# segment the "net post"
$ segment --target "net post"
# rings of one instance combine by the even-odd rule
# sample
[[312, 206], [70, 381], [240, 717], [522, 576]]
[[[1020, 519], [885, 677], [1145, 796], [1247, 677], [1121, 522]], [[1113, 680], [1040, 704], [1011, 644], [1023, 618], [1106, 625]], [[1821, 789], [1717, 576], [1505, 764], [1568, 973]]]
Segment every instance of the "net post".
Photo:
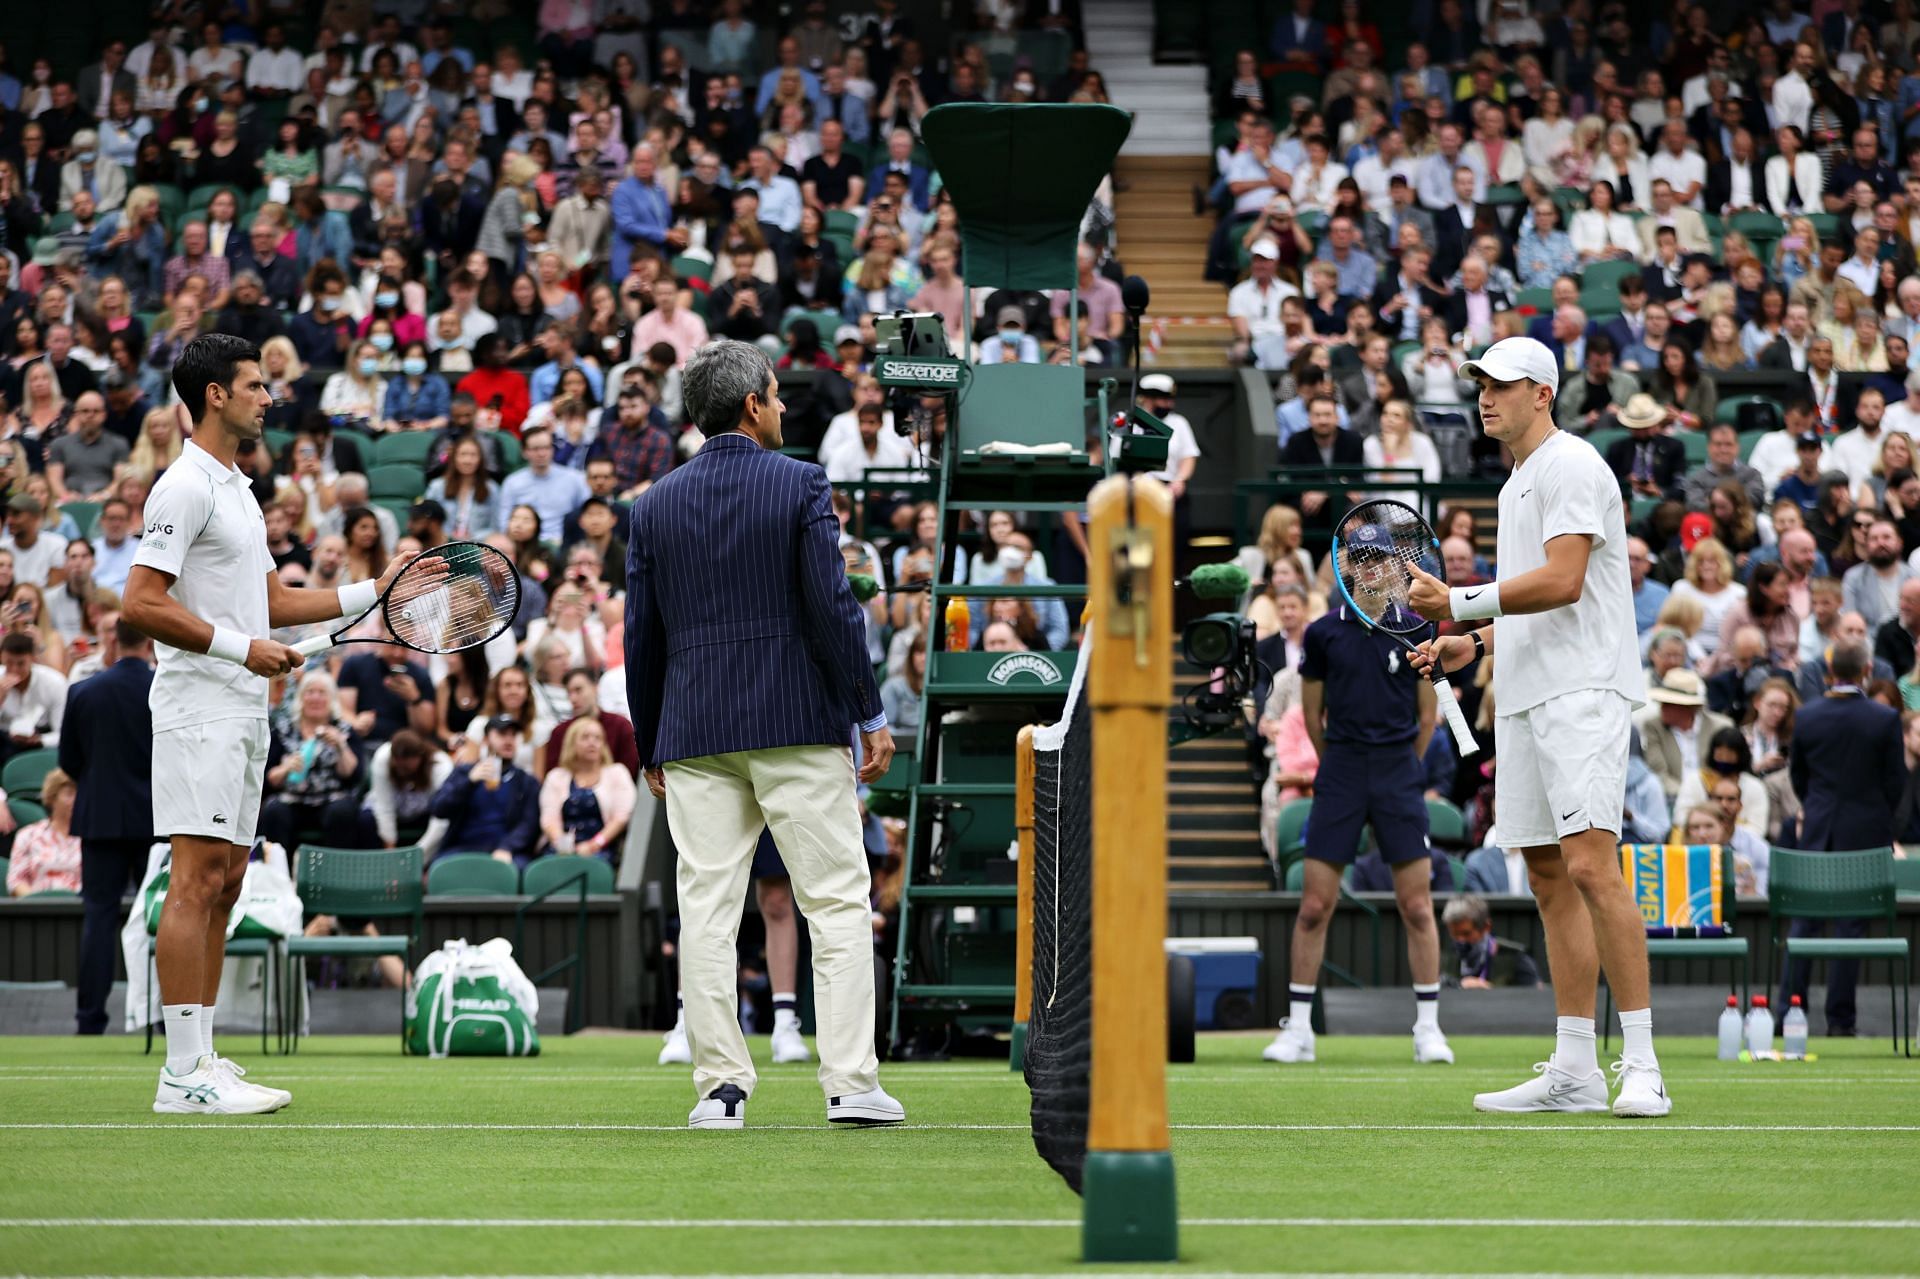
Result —
[[1032, 996], [1036, 768], [1033, 724], [1024, 726], [1018, 731], [1016, 751], [1015, 827], [1017, 843], [1017, 868], [1015, 994], [1009, 1068], [1012, 1073], [1024, 1070], [1025, 1048]]
[[1172, 625], [1172, 503], [1166, 487], [1152, 479], [1113, 476], [1090, 493], [1089, 632], [1093, 647], [1088, 676], [1092, 731], [1092, 1025], [1091, 1098], [1083, 1190], [1082, 1258], [1088, 1262], [1178, 1260], [1178, 1228], [1166, 1098], [1166, 718], [1171, 689]]

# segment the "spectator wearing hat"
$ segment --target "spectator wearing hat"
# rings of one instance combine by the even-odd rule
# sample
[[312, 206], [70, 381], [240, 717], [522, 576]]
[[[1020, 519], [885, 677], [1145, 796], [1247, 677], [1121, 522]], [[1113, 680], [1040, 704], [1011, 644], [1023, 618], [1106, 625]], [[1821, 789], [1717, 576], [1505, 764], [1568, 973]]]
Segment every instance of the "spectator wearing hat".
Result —
[[125, 173], [118, 165], [102, 162], [99, 155], [97, 131], [85, 127], [73, 135], [70, 151], [71, 157], [61, 169], [59, 201], [62, 209], [70, 209], [75, 192], [86, 190], [91, 194], [96, 212], [106, 213], [121, 209], [129, 192]]
[[1184, 498], [1201, 454], [1191, 425], [1184, 415], [1173, 410], [1178, 389], [1174, 380], [1169, 374], [1153, 373], [1142, 377], [1138, 385], [1140, 406], [1165, 424], [1172, 433], [1168, 441], [1167, 466], [1150, 475], [1167, 485], [1176, 503], [1180, 503]]
[[1299, 296], [1298, 287], [1277, 278], [1278, 245], [1270, 238], [1261, 238], [1252, 245], [1248, 277], [1232, 288], [1228, 294], [1227, 314], [1235, 335], [1230, 354], [1235, 363], [1284, 364], [1284, 353], [1275, 358], [1274, 351], [1262, 349], [1284, 334], [1281, 318], [1281, 303], [1286, 298]]
[[533, 857], [539, 835], [539, 788], [533, 777], [513, 763], [521, 744], [522, 725], [512, 715], [496, 714], [487, 720], [479, 757], [457, 764], [433, 798], [432, 815], [449, 823], [441, 848], [445, 851], [478, 851], [523, 868]]
[[1027, 318], [1021, 307], [1012, 304], [1000, 307], [996, 317], [994, 334], [981, 343], [976, 362], [982, 364], [1013, 363], [1037, 364], [1043, 362], [1039, 342], [1026, 331]]
[[[1828, 660], [1830, 676], [1824, 696], [1810, 700], [1797, 712], [1789, 762], [1791, 782], [1804, 807], [1796, 844], [1807, 850], [1843, 850], [1885, 847], [1895, 842], [1894, 812], [1906, 787], [1906, 767], [1899, 713], [1862, 695], [1871, 660], [1865, 645], [1848, 642], [1835, 645]], [[1854, 1035], [1857, 961], [1836, 961], [1828, 971], [1826, 1013], [1828, 1035]], [[1788, 963], [1780, 991], [1781, 1009], [1787, 1008], [1791, 996], [1806, 994], [1810, 965], [1801, 960]], [[1825, 936], [1827, 920], [1792, 919], [1789, 937]], [[1835, 933], [1844, 939], [1865, 936], [1864, 919], [1833, 920]]]
[[[1806, 518], [1811, 518], [1819, 505], [1821, 492], [1831, 482], [1836, 480], [1843, 485], [1849, 485], [1846, 473], [1826, 468], [1827, 448], [1818, 433], [1808, 429], [1793, 437], [1795, 467], [1769, 481], [1764, 471], [1760, 473], [1764, 482], [1771, 482], [1773, 501], [1790, 500], [1796, 504]], [[1760, 453], [1757, 446], [1753, 455]]]
[[[1649, 394], [1634, 391], [1623, 400], [1615, 421], [1629, 431], [1628, 438], [1616, 440], [1606, 450], [1606, 461], [1620, 481], [1623, 496], [1662, 498], [1678, 493], [1686, 462], [1685, 448], [1679, 440], [1660, 432], [1667, 413]], [[1590, 338], [1588, 376], [1575, 381], [1574, 388], [1589, 387], [1593, 371], [1593, 345], [1606, 341], [1603, 334]], [[1623, 378], [1631, 385], [1631, 375], [1609, 374], [1609, 378]], [[1569, 423], [1563, 419], [1561, 424], [1564, 429]], [[1576, 412], [1576, 419], [1586, 416]]]
[[1683, 667], [1668, 670], [1647, 692], [1651, 705], [1637, 714], [1633, 725], [1639, 733], [1646, 765], [1660, 781], [1669, 804], [1676, 798], [1684, 778], [1700, 771], [1707, 747], [1719, 730], [1733, 728], [1732, 721], [1707, 709], [1705, 684], [1700, 675]]

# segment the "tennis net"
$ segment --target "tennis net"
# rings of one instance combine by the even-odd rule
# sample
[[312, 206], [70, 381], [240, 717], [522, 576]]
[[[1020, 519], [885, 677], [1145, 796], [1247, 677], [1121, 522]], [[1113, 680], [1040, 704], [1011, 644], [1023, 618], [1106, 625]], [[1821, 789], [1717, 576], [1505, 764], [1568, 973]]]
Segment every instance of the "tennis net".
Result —
[[1032, 979], [1024, 1071], [1032, 1097], [1031, 1124], [1037, 1152], [1078, 1193], [1086, 1151], [1090, 1094], [1091, 1016], [1091, 720], [1084, 687], [1091, 642], [1081, 648], [1067, 702], [1059, 721], [1034, 732], [1035, 760]]

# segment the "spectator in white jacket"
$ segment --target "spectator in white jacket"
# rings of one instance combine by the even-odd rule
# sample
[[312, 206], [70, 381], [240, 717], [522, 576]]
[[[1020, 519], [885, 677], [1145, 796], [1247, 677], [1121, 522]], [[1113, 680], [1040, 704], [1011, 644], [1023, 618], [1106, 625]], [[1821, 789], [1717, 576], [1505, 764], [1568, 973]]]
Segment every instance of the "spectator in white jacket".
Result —
[[418, 843], [430, 859], [444, 837], [448, 823], [431, 815], [432, 798], [452, 771], [451, 760], [425, 737], [409, 729], [402, 729], [374, 752], [369, 771], [370, 787], [366, 803], [361, 810], [359, 835], [362, 846], [390, 848], [400, 847], [403, 839]]

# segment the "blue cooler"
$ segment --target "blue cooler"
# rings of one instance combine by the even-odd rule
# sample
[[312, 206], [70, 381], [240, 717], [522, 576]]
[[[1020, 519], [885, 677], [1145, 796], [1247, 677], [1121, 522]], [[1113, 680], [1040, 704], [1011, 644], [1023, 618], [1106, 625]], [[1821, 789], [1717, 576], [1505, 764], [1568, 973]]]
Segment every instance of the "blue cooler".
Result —
[[1195, 972], [1195, 1027], [1200, 1030], [1252, 1028], [1256, 1024], [1254, 998], [1262, 957], [1257, 938], [1252, 937], [1227, 937], [1219, 938], [1168, 938], [1166, 952], [1189, 957]]

